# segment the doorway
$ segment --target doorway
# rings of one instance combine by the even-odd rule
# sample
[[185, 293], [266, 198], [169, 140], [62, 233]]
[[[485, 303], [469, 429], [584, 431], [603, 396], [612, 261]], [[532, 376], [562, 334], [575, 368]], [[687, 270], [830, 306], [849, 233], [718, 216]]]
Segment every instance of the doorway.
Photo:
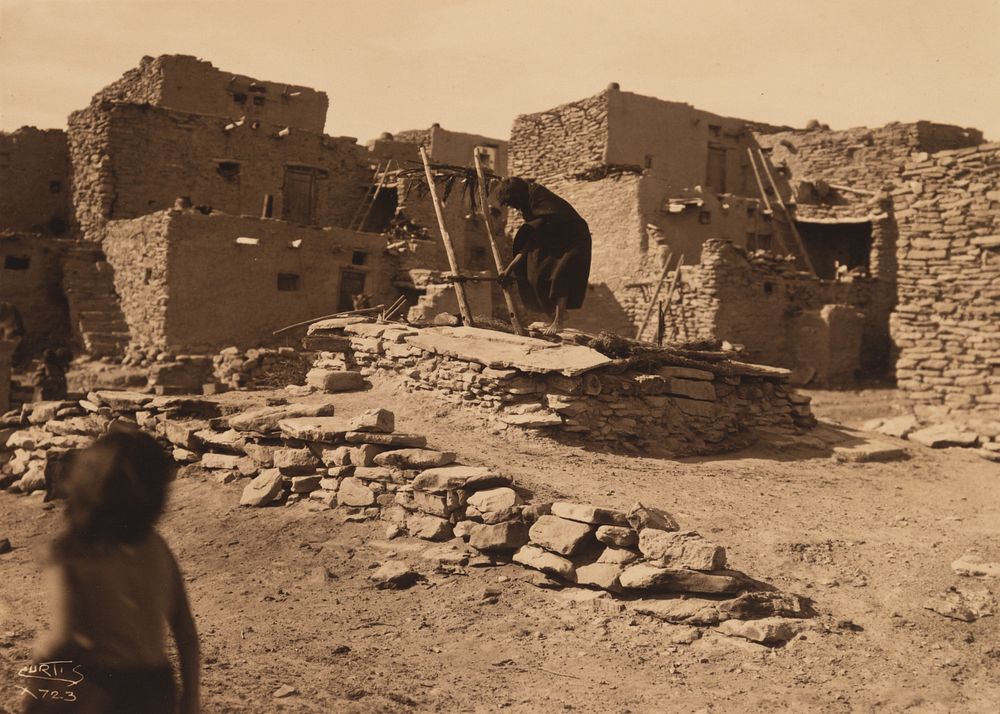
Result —
[[283, 191], [283, 198], [282, 219], [305, 224], [311, 224], [313, 217], [315, 181], [314, 172], [308, 169], [288, 167], [285, 172]]

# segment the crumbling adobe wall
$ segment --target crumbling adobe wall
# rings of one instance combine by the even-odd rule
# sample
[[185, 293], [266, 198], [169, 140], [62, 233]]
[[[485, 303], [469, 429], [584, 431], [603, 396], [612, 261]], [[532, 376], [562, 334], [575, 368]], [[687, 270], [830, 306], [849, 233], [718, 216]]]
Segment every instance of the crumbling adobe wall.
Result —
[[18, 358], [37, 355], [45, 348], [63, 345], [68, 341], [69, 325], [66, 300], [61, 287], [60, 244], [47, 236], [27, 233], [0, 233], [0, 302], [9, 302], [16, 307], [22, 319], [25, 334], [18, 350]]
[[760, 252], [751, 253], [724, 241], [711, 240], [705, 243], [700, 264], [683, 268], [674, 301], [666, 316], [667, 334], [682, 340], [720, 339], [744, 345], [747, 358], [755, 362], [793, 368], [799, 366], [798, 359], [808, 351], [809, 345], [797, 343], [806, 336], [801, 327], [809, 312], [819, 311], [826, 305], [850, 306], [864, 313], [864, 330], [859, 358], [862, 367], [886, 358], [888, 307], [880, 280], [856, 276], [844, 281], [821, 280], [796, 268], [792, 260]]
[[892, 335], [900, 354], [896, 366], [897, 385], [911, 406], [929, 416], [941, 413], [1000, 413], [1000, 211], [1000, 144], [993, 143], [917, 157], [905, 164], [899, 186], [894, 193], [899, 231], [899, 262], [898, 285], [899, 303], [892, 317]]
[[69, 159], [65, 132], [56, 129], [40, 130], [34, 127], [23, 127], [11, 133], [0, 132], [0, 229], [5, 230], [61, 235], [65, 233], [70, 223]]
[[547, 111], [517, 116], [512, 126], [508, 161], [509, 175], [532, 178], [545, 185], [555, 182], [566, 175], [605, 165], [608, 136], [608, 103], [606, 91], [594, 96], [559, 106]]
[[346, 226], [361, 200], [370, 177], [362, 148], [352, 140], [293, 130], [286, 137], [277, 136], [279, 127], [247, 121], [226, 131], [226, 119], [183, 113], [142, 105], [105, 103], [71, 114], [69, 121], [69, 144], [73, 165], [73, 194], [78, 220], [86, 239], [101, 240], [106, 220], [136, 217], [173, 206], [179, 196], [189, 196], [195, 205], [207, 205], [231, 215], [260, 216], [266, 193], [273, 197], [273, 217], [283, 216], [286, 169], [293, 166], [314, 172], [312, 224], [322, 226]]
[[138, 67], [129, 70], [120, 78], [94, 95], [92, 107], [107, 101], [152, 105], [189, 113], [201, 114], [238, 119], [244, 115], [248, 121], [258, 120], [264, 123], [295, 128], [314, 133], [323, 133], [328, 103], [327, 94], [306, 87], [258, 80], [218, 69], [209, 62], [185, 55], [165, 55], [157, 57], [143, 57]]
[[476, 147], [483, 146], [493, 148], [492, 165], [487, 165], [483, 168], [499, 175], [506, 175], [508, 162], [508, 142], [485, 136], [447, 130], [436, 124], [430, 130], [429, 156], [433, 162], [461, 166], [474, 166], [473, 152]]
[[[383, 237], [338, 229], [318, 229], [280, 221], [187, 211], [168, 210], [137, 219], [111, 222], [105, 250], [115, 270], [116, 284], [135, 347], [156, 347], [177, 353], [213, 351], [226, 346], [250, 347], [270, 343], [274, 330], [299, 321], [337, 312], [343, 269], [367, 274], [364, 291], [372, 296], [373, 304], [390, 303], [399, 295], [389, 282], [396, 270], [385, 254]], [[355, 252], [365, 253], [362, 264], [355, 263]], [[240, 238], [257, 240], [257, 244], [237, 244]]]

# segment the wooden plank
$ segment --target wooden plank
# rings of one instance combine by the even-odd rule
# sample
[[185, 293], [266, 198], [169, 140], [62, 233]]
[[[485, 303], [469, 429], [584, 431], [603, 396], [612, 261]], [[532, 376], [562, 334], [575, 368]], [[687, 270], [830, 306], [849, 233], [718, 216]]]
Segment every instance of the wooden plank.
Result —
[[668, 252], [664, 265], [653, 295], [650, 301], [649, 305], [637, 331], [635, 339], [640, 339], [642, 334], [646, 327], [653, 310], [656, 304], [657, 299], [664, 283], [669, 272], [669, 267], [672, 256], [672, 252]]
[[[492, 228], [487, 201], [487, 194], [485, 182], [485, 175], [478, 151], [474, 149], [474, 161], [478, 182], [478, 194], [480, 209], [495, 262], [498, 274], [502, 272], [504, 268], [503, 262]], [[500, 285], [508, 310], [509, 318], [516, 334], [523, 336], [527, 334], [523, 326], [512, 291], [507, 285]]]
[[[751, 164], [758, 188], [760, 194], [767, 212], [773, 214], [773, 210], [769, 201], [759, 172], [752, 148], [747, 147], [747, 151]], [[786, 244], [772, 221], [772, 237], [777, 239], [782, 251], [786, 254], [790, 253]], [[755, 233], [756, 231], [756, 223], [755, 225]]]
[[351, 219], [348, 225], [349, 229], [353, 230], [356, 222], [362, 211], [363, 211], [369, 196], [371, 195], [373, 190], [372, 186], [381, 171], [382, 165], [380, 160], [377, 165], [372, 177], [371, 183]]
[[[684, 254], [681, 254], [678, 261], [671, 284], [668, 290], [664, 305], [664, 312], [668, 311], [681, 273], [681, 269], [684, 263]], [[676, 319], [672, 325], [671, 338], [676, 334]]]
[[[420, 145], [419, 150], [423, 164], [425, 175], [449, 264], [452, 273], [459, 275], [460, 271], [452, 242], [445, 223], [442, 205], [438, 196], [435, 182], [425, 148]], [[464, 324], [470, 327], [474, 326], [473, 317], [462, 282], [456, 280], [453, 284], [459, 308]]]
[[363, 231], [365, 225], [376, 202], [385, 184], [389, 170], [392, 164], [392, 159], [389, 159], [382, 173], [374, 193], [369, 204], [360, 221], [357, 228], [358, 231]]

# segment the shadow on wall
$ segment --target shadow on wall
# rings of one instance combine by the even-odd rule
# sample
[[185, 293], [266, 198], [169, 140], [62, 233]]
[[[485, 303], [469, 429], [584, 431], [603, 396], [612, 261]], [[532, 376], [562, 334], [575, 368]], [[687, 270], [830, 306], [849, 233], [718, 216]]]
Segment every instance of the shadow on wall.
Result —
[[582, 309], [570, 311], [566, 327], [597, 335], [604, 330], [632, 337], [635, 332], [635, 325], [630, 315], [623, 307], [610, 287], [604, 283], [590, 283]]

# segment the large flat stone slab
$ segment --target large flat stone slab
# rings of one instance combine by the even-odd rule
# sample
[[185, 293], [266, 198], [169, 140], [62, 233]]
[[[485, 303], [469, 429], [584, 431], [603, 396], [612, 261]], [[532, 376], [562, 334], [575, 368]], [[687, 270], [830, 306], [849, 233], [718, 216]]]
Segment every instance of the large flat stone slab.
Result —
[[427, 351], [481, 364], [496, 369], [516, 369], [524, 372], [539, 373], [560, 373], [567, 376], [575, 376], [611, 363], [611, 359], [588, 347], [555, 343], [534, 338], [518, 336], [491, 330], [469, 327], [437, 327], [420, 330], [417, 334], [406, 336], [406, 343]]

